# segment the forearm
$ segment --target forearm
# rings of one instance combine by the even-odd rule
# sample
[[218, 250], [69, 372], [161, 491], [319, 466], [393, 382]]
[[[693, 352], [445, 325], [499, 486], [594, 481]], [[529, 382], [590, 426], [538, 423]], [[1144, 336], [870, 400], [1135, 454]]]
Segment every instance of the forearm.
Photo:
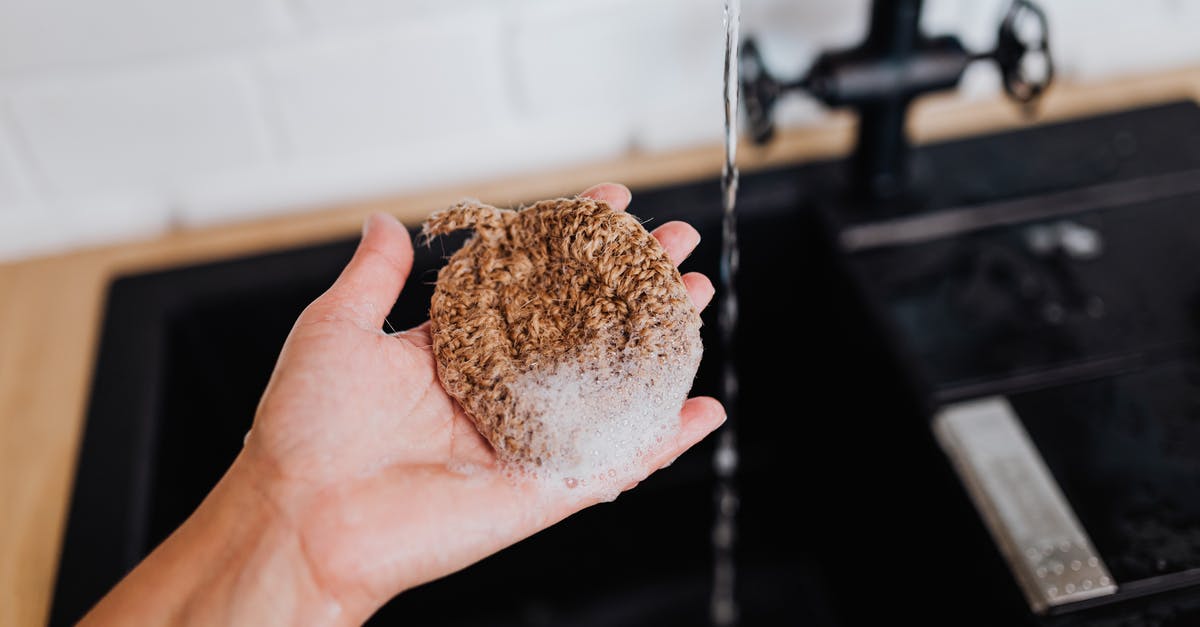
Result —
[[334, 601], [314, 578], [300, 540], [255, 483], [240, 459], [187, 521], [136, 568], [85, 617], [83, 625], [132, 624], [208, 624], [237, 625], [288, 624], [319, 625], [354, 624], [366, 618]]

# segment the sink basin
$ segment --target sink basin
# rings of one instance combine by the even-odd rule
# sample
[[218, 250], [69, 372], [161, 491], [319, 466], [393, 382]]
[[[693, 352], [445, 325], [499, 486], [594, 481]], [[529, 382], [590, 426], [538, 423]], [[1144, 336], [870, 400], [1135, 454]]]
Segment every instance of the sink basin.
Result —
[[[936, 395], [911, 360], [902, 326], [886, 319], [859, 277], [864, 264], [843, 254], [820, 207], [840, 178], [841, 163], [829, 161], [743, 176], [739, 210], [742, 256], [738, 365], [742, 394], [736, 412], [741, 454], [737, 587], [744, 624], [875, 625], [906, 615], [923, 624], [1021, 625], [1086, 624], [1146, 615], [1149, 602], [1045, 619], [1031, 614], [1000, 553], [929, 429], [929, 406]], [[76, 619], [194, 509], [237, 453], [283, 340], [299, 311], [328, 286], [353, 251], [354, 241], [342, 242], [121, 278], [111, 288], [51, 622], [64, 625]], [[399, 595], [373, 618], [377, 622], [450, 625], [697, 625], [706, 623], [711, 564], [712, 442], [706, 442], [613, 503], [595, 507], [459, 573]], [[948, 207], [1064, 189], [1161, 170], [1164, 158], [1143, 145], [1144, 157], [1106, 169], [1067, 150], [988, 168], [998, 154], [1013, 154], [1041, 129], [1005, 135], [922, 148], [917, 167], [943, 172], [943, 183], [926, 199], [931, 207]], [[701, 230], [703, 241], [683, 267], [716, 277], [720, 240], [719, 186], [716, 180], [638, 192], [629, 211], [653, 225], [684, 218]], [[425, 319], [433, 277], [444, 250], [419, 247], [411, 280], [388, 319], [399, 329]], [[712, 309], [704, 314], [706, 352], [693, 393], [717, 395], [721, 356]], [[1078, 140], [1075, 152], [1091, 151], [1099, 141], [1084, 121], [1054, 128]], [[1190, 602], [1178, 597], [1172, 613]]]
[[[354, 241], [345, 242], [119, 279], [111, 289], [52, 622], [65, 623], [75, 619], [197, 506], [237, 453], [284, 338], [298, 313], [330, 284], [353, 251]], [[598, 506], [456, 575], [401, 595], [379, 613], [378, 620], [448, 625], [691, 625], [703, 623], [707, 614], [712, 506], [711, 444], [707, 442], [614, 503]], [[787, 518], [780, 497], [808, 490], [802, 481], [783, 489], [774, 477], [818, 470], [800, 452], [816, 431], [807, 421], [805, 391], [834, 385], [834, 371], [800, 380], [794, 371], [745, 361], [742, 439], [745, 444], [740, 581], [747, 593], [743, 612], [748, 620], [802, 619], [817, 625], [828, 612], [817, 585], [816, 561], [808, 546], [821, 515]], [[743, 254], [744, 342], [822, 365], [821, 349], [790, 330], [835, 325], [850, 331], [855, 323], [839, 319], [837, 307], [801, 305], [797, 284], [831, 294], [829, 265], [820, 261], [818, 232], [794, 209], [798, 185], [789, 172], [763, 178], [762, 192], [744, 195], [744, 237], [753, 244]], [[703, 242], [683, 268], [716, 276], [720, 237], [717, 184], [705, 183], [638, 194], [630, 211], [653, 224], [687, 217], [702, 231]], [[438, 245], [418, 248], [411, 281], [388, 318], [397, 329], [415, 325], [426, 318], [433, 277], [444, 250]], [[696, 384], [695, 393], [715, 394], [719, 355], [710, 347]], [[715, 317], [705, 312], [704, 343], [715, 348]], [[798, 394], [794, 404], [781, 401], [781, 390]]]

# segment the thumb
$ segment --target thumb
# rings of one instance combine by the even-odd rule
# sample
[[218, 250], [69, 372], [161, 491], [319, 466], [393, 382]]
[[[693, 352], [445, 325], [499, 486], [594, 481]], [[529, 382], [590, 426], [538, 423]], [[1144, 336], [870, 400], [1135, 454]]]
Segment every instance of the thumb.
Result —
[[363, 237], [354, 255], [331, 288], [319, 298], [317, 302], [342, 304], [351, 303], [355, 305], [346, 309], [348, 319], [362, 326], [380, 327], [394, 304], [407, 279], [413, 263], [413, 251], [409, 232], [393, 216], [377, 212], [368, 217], [364, 225]]

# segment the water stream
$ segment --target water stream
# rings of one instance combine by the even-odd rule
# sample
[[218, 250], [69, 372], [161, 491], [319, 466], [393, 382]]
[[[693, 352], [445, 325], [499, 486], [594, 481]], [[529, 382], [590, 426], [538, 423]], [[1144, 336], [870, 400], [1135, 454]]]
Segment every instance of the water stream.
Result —
[[738, 462], [736, 430], [736, 410], [739, 384], [734, 356], [734, 347], [738, 316], [736, 281], [739, 260], [735, 211], [738, 185], [738, 171], [736, 167], [738, 99], [739, 94], [738, 67], [740, 12], [740, 0], [725, 0], [725, 48], [723, 94], [724, 104], [725, 158], [721, 179], [723, 212], [722, 245], [719, 280], [718, 323], [722, 352], [722, 399], [729, 416], [718, 436], [718, 445], [713, 462], [717, 480], [714, 497], [716, 510], [712, 532], [713, 554], [713, 584], [710, 611], [712, 625], [719, 627], [729, 627], [739, 623], [739, 610], [735, 593], [736, 569], [735, 559], [736, 519], [739, 503], [736, 481]]

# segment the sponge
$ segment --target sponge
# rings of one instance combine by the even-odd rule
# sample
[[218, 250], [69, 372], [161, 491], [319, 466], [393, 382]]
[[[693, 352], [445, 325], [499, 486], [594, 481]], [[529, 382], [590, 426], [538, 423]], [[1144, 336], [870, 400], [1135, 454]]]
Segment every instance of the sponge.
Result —
[[529, 471], [563, 479], [569, 488], [593, 478], [624, 476], [678, 429], [678, 412], [692, 384], [701, 358], [700, 319], [677, 270], [662, 247], [634, 217], [588, 197], [542, 201], [517, 211], [466, 202], [432, 215], [422, 227], [427, 238], [469, 228], [475, 232], [439, 272], [430, 310], [433, 349], [442, 386], [461, 406], [503, 461]]

